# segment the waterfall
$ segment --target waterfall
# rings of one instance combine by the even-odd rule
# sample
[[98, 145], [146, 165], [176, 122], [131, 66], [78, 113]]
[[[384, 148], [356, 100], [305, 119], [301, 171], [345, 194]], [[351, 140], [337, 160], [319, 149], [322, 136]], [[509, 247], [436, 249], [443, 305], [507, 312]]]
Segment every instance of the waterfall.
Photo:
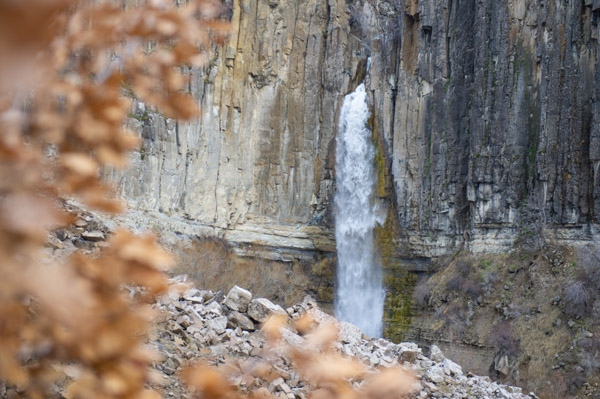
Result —
[[338, 261], [337, 284], [335, 303], [335, 313], [338, 318], [358, 326], [365, 334], [375, 337], [381, 336], [384, 299], [381, 268], [374, 253], [373, 232], [375, 225], [383, 223], [384, 218], [374, 199], [375, 175], [374, 157], [375, 153], [371, 132], [367, 125], [369, 114], [365, 87], [362, 83], [355, 91], [345, 97], [340, 115], [336, 145], [336, 181], [337, 187], [334, 200], [335, 206], [335, 231]]

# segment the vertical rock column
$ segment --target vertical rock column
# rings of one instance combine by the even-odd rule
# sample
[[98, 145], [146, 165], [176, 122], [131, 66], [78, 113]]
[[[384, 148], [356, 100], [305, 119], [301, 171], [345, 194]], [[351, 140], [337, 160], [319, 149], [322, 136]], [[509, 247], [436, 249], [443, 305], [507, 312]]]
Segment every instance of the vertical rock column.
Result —
[[331, 204], [333, 192], [334, 140], [337, 117], [343, 96], [354, 88], [358, 69], [364, 68], [366, 52], [356, 34], [352, 35], [345, 1], [240, 0], [232, 3], [232, 34], [228, 43], [216, 49], [217, 56], [203, 68], [189, 70], [189, 91], [200, 103], [202, 116], [199, 120], [178, 124], [139, 104], [133, 119], [144, 139], [141, 151], [134, 156], [132, 171], [115, 175], [125, 197], [134, 208], [170, 217], [161, 221], [161, 226], [180, 221], [171, 228], [195, 232], [208, 229], [217, 235], [232, 231], [231, 239], [241, 242], [277, 246], [281, 244], [274, 238], [298, 235], [311, 242], [306, 248], [331, 251], [332, 245], [321, 243], [331, 239]]

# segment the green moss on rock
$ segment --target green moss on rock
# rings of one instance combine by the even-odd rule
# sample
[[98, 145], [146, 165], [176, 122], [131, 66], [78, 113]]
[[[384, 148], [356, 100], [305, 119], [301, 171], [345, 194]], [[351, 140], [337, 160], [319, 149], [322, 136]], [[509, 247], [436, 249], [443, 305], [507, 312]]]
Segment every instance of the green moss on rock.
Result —
[[412, 294], [416, 281], [416, 275], [403, 269], [397, 269], [387, 272], [384, 282], [386, 289], [386, 295], [384, 311], [384, 337], [393, 341], [399, 342], [403, 340], [411, 325], [412, 311]]

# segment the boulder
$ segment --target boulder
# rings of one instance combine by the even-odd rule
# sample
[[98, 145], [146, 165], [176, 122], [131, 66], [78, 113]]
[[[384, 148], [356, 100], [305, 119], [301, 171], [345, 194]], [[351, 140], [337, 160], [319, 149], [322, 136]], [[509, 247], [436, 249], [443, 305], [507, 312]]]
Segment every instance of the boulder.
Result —
[[437, 366], [434, 366], [427, 370], [425, 374], [428, 379], [433, 382], [437, 384], [438, 384], [444, 381], [445, 379], [444, 373], [443, 369]]
[[463, 374], [461, 366], [454, 362], [449, 359], [445, 358], [442, 363], [445, 368], [446, 369], [448, 374], [455, 376], [459, 376]]
[[228, 328], [237, 328], [239, 327], [244, 330], [251, 331], [255, 331], [255, 326], [253, 322], [250, 318], [243, 314], [239, 312], [235, 311], [231, 311], [227, 316], [228, 320]]
[[85, 231], [81, 233], [81, 237], [86, 240], [96, 242], [105, 240], [105, 234], [100, 231]]
[[57, 238], [53, 236], [49, 236], [47, 242], [50, 247], [56, 249], [63, 249], [64, 247], [63, 243]]
[[[155, 365], [156, 370], [169, 382], [166, 391], [174, 393], [170, 397], [185, 397], [184, 387], [179, 385], [171, 375], [177, 374], [188, 361], [201, 359], [214, 364], [230, 364], [234, 360], [241, 371], [257, 368], [271, 377], [265, 379], [233, 376], [232, 383], [236, 385], [251, 383], [256, 385], [252, 392], [262, 392], [274, 398], [289, 399], [307, 398], [311, 393], [311, 385], [297, 374], [288, 355], [290, 349], [302, 351], [318, 342], [324, 342], [329, 340], [307, 332], [304, 337], [296, 333], [293, 323], [285, 324], [280, 327], [281, 339], [269, 353], [263, 332], [254, 330], [255, 322], [250, 318], [262, 319], [272, 313], [285, 313], [282, 308], [263, 298], [252, 300], [237, 286], [227, 296], [227, 303], [223, 305], [211, 299], [207, 301], [202, 291], [191, 289], [180, 295], [173, 291], [160, 299], [158, 306], [167, 313], [168, 320], [161, 322], [162, 330], [151, 338], [151, 345], [163, 355], [163, 360]], [[431, 349], [431, 359], [427, 358], [416, 344], [407, 342], [397, 344], [378, 338], [369, 338], [353, 325], [337, 321], [306, 300], [291, 316], [294, 320], [305, 314], [311, 317], [314, 328], [332, 325], [339, 327], [340, 331], [329, 349], [354, 358], [368, 370], [399, 365], [415, 372], [419, 379], [414, 388], [419, 390], [411, 397], [423, 399], [428, 398], [529, 399], [536, 398], [533, 394], [523, 395], [520, 389], [493, 383], [489, 378], [463, 374], [460, 366], [444, 356], [440, 349], [434, 344]], [[232, 309], [245, 299], [249, 301], [247, 313]], [[498, 366], [508, 363], [508, 359], [499, 359]]]
[[242, 312], [246, 312], [249, 304], [252, 299], [252, 294], [248, 291], [236, 285], [229, 291], [229, 292], [222, 303], [232, 310]]
[[496, 356], [494, 360], [494, 370], [504, 375], [509, 375], [510, 371], [510, 364], [509, 359], [507, 355], [504, 355], [500, 356]]
[[352, 324], [345, 322], [340, 322], [339, 338], [340, 342], [347, 344], [355, 345], [360, 342], [363, 338], [363, 333], [359, 328]]
[[221, 315], [222, 313], [222, 308], [220, 304], [216, 302], [212, 302], [207, 305], [203, 307], [201, 314], [206, 314], [210, 313], [216, 315]]
[[443, 362], [445, 358], [444, 354], [438, 346], [434, 344], [434, 345], [431, 346], [430, 353], [430, 359], [436, 362]]
[[422, 354], [422, 350], [414, 343], [401, 343], [400, 346], [399, 355], [399, 359], [404, 362], [415, 363], [418, 357]]
[[278, 314], [287, 315], [286, 311], [280, 306], [274, 304], [266, 298], [257, 298], [252, 300], [248, 306], [247, 312], [250, 317], [257, 322], [263, 322], [267, 320], [270, 316], [274, 314]]
[[228, 322], [228, 318], [225, 316], [221, 316], [213, 319], [207, 320], [206, 325], [207, 323], [207, 328], [214, 331], [215, 333], [219, 334], [223, 332], [224, 332], [227, 327]]

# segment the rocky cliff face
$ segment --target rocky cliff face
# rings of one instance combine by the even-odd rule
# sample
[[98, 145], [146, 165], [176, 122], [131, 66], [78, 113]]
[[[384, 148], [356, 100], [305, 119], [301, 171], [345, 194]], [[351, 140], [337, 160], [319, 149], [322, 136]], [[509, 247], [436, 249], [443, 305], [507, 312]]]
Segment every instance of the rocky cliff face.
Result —
[[[401, 288], [388, 290], [387, 315], [394, 314], [388, 325], [405, 323], [408, 299], [398, 292], [415, 283], [415, 275], [406, 277], [406, 269], [423, 272], [430, 266], [428, 259], [463, 249], [473, 252], [501, 252], [540, 237], [559, 244], [598, 239], [600, 216], [600, 71], [600, 0], [399, 0], [322, 1], [240, 0], [231, 5], [232, 38], [203, 70], [189, 70], [189, 91], [200, 101], [202, 119], [178, 124], [138, 104], [130, 121], [142, 133], [143, 147], [133, 158], [132, 172], [113, 175], [130, 205], [157, 220], [161, 228], [194, 235], [213, 234], [227, 239], [239, 253], [286, 261], [334, 252], [332, 200], [335, 188], [335, 142], [337, 118], [344, 96], [364, 79], [371, 99], [373, 136], [377, 146], [378, 194], [389, 210], [387, 224], [376, 234], [388, 272], [387, 287], [396, 284]], [[493, 349], [478, 355], [483, 368], [492, 361]]]
[[[370, 82], [373, 93], [377, 129], [385, 141], [389, 172], [389, 190], [396, 199], [396, 211], [408, 250], [416, 254], [439, 254], [463, 241], [473, 252], [507, 249], [525, 228], [537, 231], [544, 225], [558, 228], [553, 234], [558, 238], [582, 238], [596, 232], [588, 226], [598, 221], [599, 112], [598, 91], [600, 76], [598, 68], [598, 46], [600, 3], [589, 1], [558, 2], [550, 1], [413, 1], [400, 2], [394, 10], [382, 3], [367, 5], [382, 28], [371, 31], [373, 67]], [[373, 27], [371, 20], [363, 18], [361, 26]]]
[[333, 193], [336, 114], [346, 93], [358, 80], [357, 74], [365, 69], [367, 55], [362, 43], [349, 32], [349, 16], [344, 2], [330, 1], [243, 0], [232, 4], [232, 32], [230, 42], [217, 50], [218, 56], [203, 70], [191, 70], [189, 74], [189, 90], [199, 101], [203, 113], [200, 120], [182, 124], [167, 120], [138, 104], [132, 121], [142, 131], [143, 147], [135, 157], [131, 174], [117, 176], [123, 193], [133, 208], [169, 215], [172, 229], [190, 233], [213, 233], [241, 246], [250, 243], [277, 249], [282, 254], [285, 250], [334, 251], [330, 205]]
[[508, 249], [523, 231], [538, 233], [546, 225], [546, 235], [561, 239], [582, 239], [595, 235], [600, 205], [598, 168], [600, 164], [600, 73], [598, 65], [600, 2], [589, 0], [564, 2], [515, 0], [510, 2], [429, 0], [339, 2], [242, 0], [232, 5], [233, 30], [230, 42], [218, 50], [218, 56], [203, 70], [190, 70], [189, 89], [202, 105], [202, 120], [184, 124], [168, 121], [140, 105], [134, 114], [145, 141], [134, 162], [134, 172], [120, 177], [122, 191], [134, 208], [165, 214], [176, 231], [217, 233], [238, 244], [252, 243], [274, 248], [333, 251], [331, 199], [334, 191], [334, 151], [337, 117], [343, 96], [363, 77], [367, 55], [371, 56], [371, 68], [366, 78], [373, 104], [373, 125], [380, 150], [380, 195], [387, 199], [399, 224], [394, 238], [397, 256], [435, 256], [462, 247], [481, 252]]

